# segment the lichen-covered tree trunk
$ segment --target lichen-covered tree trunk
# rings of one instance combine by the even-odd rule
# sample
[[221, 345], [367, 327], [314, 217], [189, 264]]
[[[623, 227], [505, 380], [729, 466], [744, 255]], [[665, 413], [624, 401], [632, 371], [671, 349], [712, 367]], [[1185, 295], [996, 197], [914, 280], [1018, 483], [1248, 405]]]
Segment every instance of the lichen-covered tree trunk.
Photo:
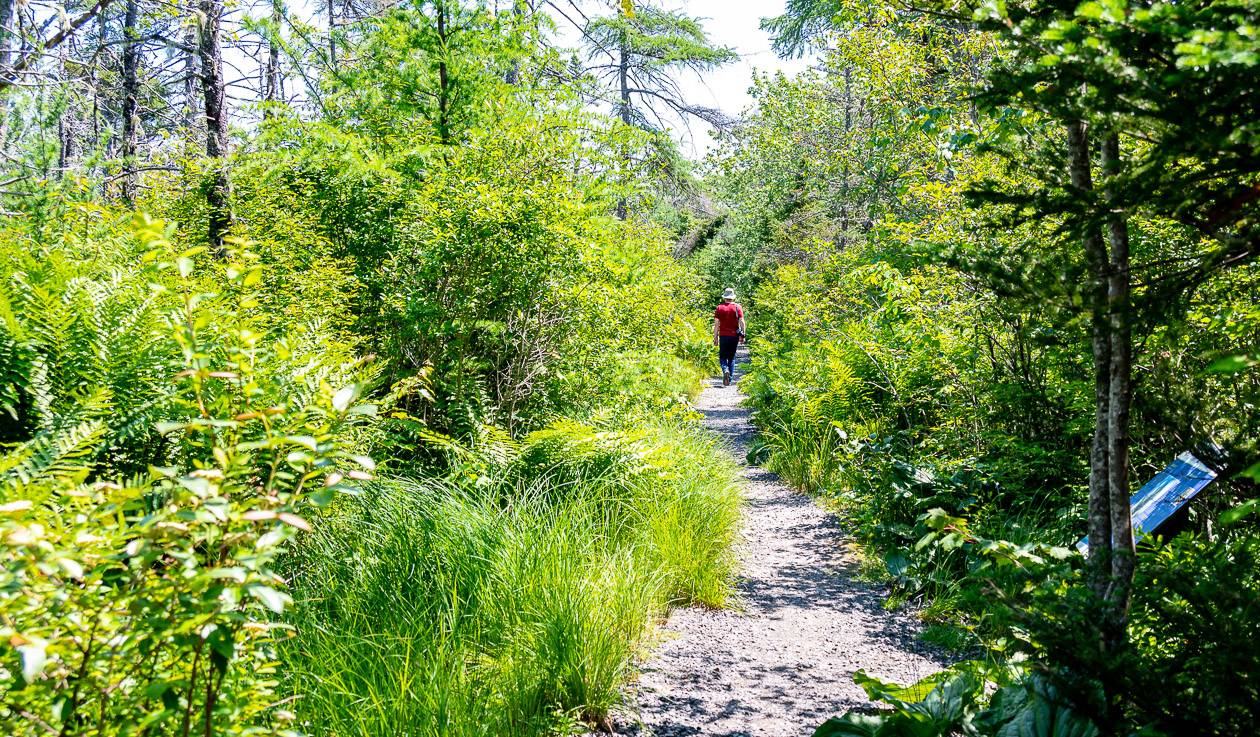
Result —
[[440, 143], [445, 146], [451, 144], [451, 84], [449, 68], [446, 57], [449, 42], [448, 29], [447, 9], [444, 2], [437, 2], [435, 6], [437, 35], [440, 45], [438, 71], [438, 112], [437, 127]]
[[[1083, 219], [1082, 244], [1088, 269], [1085, 300], [1089, 310], [1095, 391], [1095, 429], [1091, 446], [1088, 513], [1089, 557], [1089, 583], [1103, 605], [1101, 626], [1102, 646], [1110, 650], [1119, 647], [1124, 640], [1135, 561], [1134, 539], [1131, 519], [1129, 477], [1132, 337], [1130, 318], [1130, 273], [1127, 217], [1119, 206], [1116, 178], [1121, 165], [1118, 136], [1109, 132], [1099, 144], [1103, 182], [1101, 204], [1106, 207], [1105, 232], [1099, 220], [1087, 214]], [[1089, 130], [1083, 121], [1068, 122], [1069, 182], [1089, 208], [1095, 199]]]
[[[1088, 522], [1090, 583], [1099, 595], [1106, 595], [1111, 575], [1112, 506], [1110, 497], [1109, 444], [1111, 376], [1111, 342], [1107, 300], [1109, 259], [1106, 244], [1099, 229], [1087, 223], [1081, 237], [1089, 273], [1086, 298], [1091, 317], [1091, 347], [1093, 359], [1095, 394], [1095, 426], [1090, 455]], [[1083, 120], [1069, 121], [1067, 128], [1070, 184], [1082, 195], [1093, 192], [1091, 149], [1087, 127]]]
[[327, 0], [326, 6], [326, 10], [328, 17], [328, 34], [329, 66], [334, 71], [338, 68], [338, 52], [336, 40], [336, 11], [335, 0]]
[[1131, 361], [1132, 357], [1129, 243], [1127, 218], [1115, 202], [1117, 194], [1111, 180], [1118, 175], [1122, 164], [1118, 136], [1113, 132], [1104, 139], [1102, 146], [1102, 167], [1109, 181], [1106, 190], [1109, 211], [1107, 224], [1110, 253], [1108, 280], [1108, 320], [1110, 347], [1108, 449], [1108, 482], [1111, 511], [1111, 578], [1107, 594], [1118, 618], [1116, 635], [1122, 634], [1128, 611], [1129, 590], [1135, 567], [1135, 550], [1130, 508], [1129, 458], [1130, 454], [1129, 419], [1131, 400]]
[[184, 104], [182, 124], [190, 141], [197, 130], [202, 127], [199, 114], [201, 105], [198, 100], [198, 90], [200, 78], [200, 68], [197, 50], [200, 34], [199, 30], [191, 25], [186, 29], [183, 39], [183, 88]]
[[[848, 248], [851, 224], [850, 211], [851, 202], [850, 191], [850, 158], [845, 155], [841, 179], [842, 202], [840, 216], [840, 249]], [[844, 142], [846, 146], [851, 145], [852, 125], [852, 68], [846, 64], [843, 74], [844, 80], [843, 125]]]
[[15, 19], [14, 16], [15, 0], [0, 0], [0, 68], [7, 68], [10, 63], [10, 54], [11, 44], [10, 39], [13, 35], [12, 28]]

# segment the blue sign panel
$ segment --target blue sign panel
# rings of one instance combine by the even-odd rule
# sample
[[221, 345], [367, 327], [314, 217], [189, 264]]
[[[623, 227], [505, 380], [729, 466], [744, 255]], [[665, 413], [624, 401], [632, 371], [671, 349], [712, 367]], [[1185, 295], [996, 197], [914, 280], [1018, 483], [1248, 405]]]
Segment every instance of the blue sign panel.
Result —
[[[1154, 532], [1171, 516], [1217, 477], [1217, 473], [1188, 451], [1183, 453], [1142, 487], [1131, 499], [1131, 512], [1135, 541]], [[1075, 547], [1084, 554], [1088, 549], [1088, 538], [1083, 538]]]

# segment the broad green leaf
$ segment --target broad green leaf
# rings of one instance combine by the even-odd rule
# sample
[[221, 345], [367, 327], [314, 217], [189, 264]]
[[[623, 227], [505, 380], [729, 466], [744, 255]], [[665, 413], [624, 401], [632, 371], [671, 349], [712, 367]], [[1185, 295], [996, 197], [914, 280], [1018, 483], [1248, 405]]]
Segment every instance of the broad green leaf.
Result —
[[1102, 18], [1104, 11], [1103, 5], [1098, 1], [1090, 0], [1079, 5], [1074, 14], [1079, 17], [1096, 20]]
[[339, 390], [335, 393], [332, 399], [332, 405], [334, 409], [340, 412], [346, 411], [350, 404], [358, 394], [360, 388], [356, 385], [350, 385]]

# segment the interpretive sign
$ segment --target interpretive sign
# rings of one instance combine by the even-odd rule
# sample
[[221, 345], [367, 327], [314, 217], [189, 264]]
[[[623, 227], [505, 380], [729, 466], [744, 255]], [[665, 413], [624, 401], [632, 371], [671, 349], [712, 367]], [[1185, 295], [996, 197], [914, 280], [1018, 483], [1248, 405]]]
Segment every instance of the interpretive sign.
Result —
[[[1178, 510], [1217, 477], [1217, 473], [1192, 453], [1188, 451], [1182, 453], [1140, 489], [1131, 499], [1131, 511], [1135, 542], [1145, 535], [1152, 534]], [[1088, 537], [1079, 541], [1076, 548], [1084, 554], [1088, 549]]]

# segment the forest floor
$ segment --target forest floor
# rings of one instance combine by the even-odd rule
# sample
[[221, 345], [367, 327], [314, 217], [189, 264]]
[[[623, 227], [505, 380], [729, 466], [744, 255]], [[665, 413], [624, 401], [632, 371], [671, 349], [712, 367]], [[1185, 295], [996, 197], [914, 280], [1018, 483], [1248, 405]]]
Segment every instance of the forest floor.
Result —
[[[745, 507], [738, 600], [732, 609], [681, 608], [674, 611], [663, 628], [661, 643], [645, 663], [623, 713], [613, 715], [617, 733], [642, 737], [793, 737], [810, 735], [824, 720], [870, 702], [851, 677], [859, 669], [880, 678], [907, 685], [944, 667], [945, 657], [916, 638], [920, 627], [913, 617], [884, 610], [882, 588], [858, 578], [858, 560], [838, 518], [761, 467], [744, 466]], [[731, 453], [742, 465], [756, 432], [737, 386], [725, 387], [712, 379], [696, 403], [707, 427], [725, 439]]]

